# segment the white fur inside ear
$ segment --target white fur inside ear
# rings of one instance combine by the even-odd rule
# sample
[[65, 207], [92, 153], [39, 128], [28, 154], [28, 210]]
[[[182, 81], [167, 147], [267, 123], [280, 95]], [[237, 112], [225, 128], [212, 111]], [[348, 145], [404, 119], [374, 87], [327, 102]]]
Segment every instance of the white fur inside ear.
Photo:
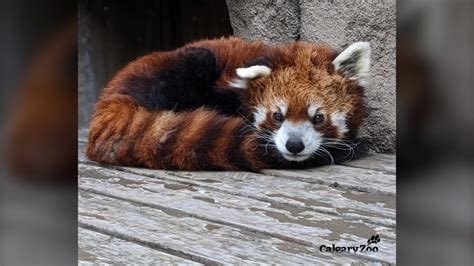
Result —
[[231, 87], [244, 89], [247, 88], [248, 84], [247, 79], [235, 79], [231, 81], [230, 80], [229, 84]]
[[369, 81], [370, 71], [370, 58], [371, 50], [369, 42], [356, 42], [350, 46], [342, 52], [334, 59], [332, 63], [335, 67], [335, 69], [346, 75], [349, 79], [358, 81], [359, 85], [364, 86], [368, 85]]
[[272, 70], [268, 67], [263, 65], [256, 65], [251, 67], [243, 68], [237, 68], [236, 71], [237, 76], [238, 76], [243, 79], [252, 79], [261, 76], [266, 76], [270, 75], [271, 71]]

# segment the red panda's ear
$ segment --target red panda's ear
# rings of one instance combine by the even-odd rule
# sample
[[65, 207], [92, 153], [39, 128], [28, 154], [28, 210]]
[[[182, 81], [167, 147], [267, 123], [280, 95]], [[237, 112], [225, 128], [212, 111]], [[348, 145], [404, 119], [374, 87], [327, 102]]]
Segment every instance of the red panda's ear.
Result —
[[235, 80], [230, 83], [231, 86], [239, 88], [246, 88], [248, 84], [249, 80], [251, 80], [260, 77], [267, 76], [271, 74], [271, 70], [268, 66], [260, 65], [253, 65], [253, 66], [242, 68], [238, 68], [236, 69], [236, 73], [237, 75], [240, 79]]
[[369, 81], [370, 72], [370, 57], [371, 51], [370, 44], [366, 42], [357, 42], [351, 45], [337, 56], [332, 62], [334, 66], [336, 71], [338, 71], [347, 77], [352, 80], [357, 80], [359, 85], [364, 87], [368, 85]]
[[255, 65], [250, 67], [242, 68], [237, 68], [236, 71], [237, 76], [238, 76], [243, 79], [252, 79], [263, 76], [267, 76], [270, 75], [271, 71], [272, 70], [268, 67], [263, 65]]

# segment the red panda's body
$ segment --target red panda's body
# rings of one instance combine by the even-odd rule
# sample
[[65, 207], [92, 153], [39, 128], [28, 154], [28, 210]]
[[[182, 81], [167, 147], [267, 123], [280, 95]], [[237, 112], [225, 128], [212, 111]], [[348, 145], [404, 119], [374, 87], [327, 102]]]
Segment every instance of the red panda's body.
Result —
[[246, 42], [238, 38], [223, 39], [196, 42], [171, 52], [156, 52], [138, 59], [123, 69], [111, 80], [102, 93], [91, 122], [87, 155], [92, 159], [102, 163], [163, 169], [200, 170], [257, 170], [267, 167], [294, 167], [303, 165], [301, 161], [309, 165], [328, 160], [317, 156], [318, 147], [323, 145], [325, 139], [351, 139], [365, 116], [362, 91], [354, 69], [359, 67], [351, 57], [347, 64], [337, 62], [337, 53], [327, 46], [298, 42], [285, 46], [268, 46], [260, 42]]

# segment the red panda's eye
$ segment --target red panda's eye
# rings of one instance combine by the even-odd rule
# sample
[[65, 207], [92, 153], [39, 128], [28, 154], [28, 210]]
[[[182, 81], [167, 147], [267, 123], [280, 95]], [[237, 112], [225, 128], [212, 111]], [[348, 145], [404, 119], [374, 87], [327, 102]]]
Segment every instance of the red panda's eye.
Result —
[[317, 115], [313, 116], [312, 121], [312, 123], [316, 125], [322, 123], [324, 120], [324, 115], [320, 114], [315, 114]]
[[283, 122], [284, 118], [283, 114], [279, 112], [274, 112], [276, 113], [273, 113], [272, 117], [274, 121], [279, 123]]

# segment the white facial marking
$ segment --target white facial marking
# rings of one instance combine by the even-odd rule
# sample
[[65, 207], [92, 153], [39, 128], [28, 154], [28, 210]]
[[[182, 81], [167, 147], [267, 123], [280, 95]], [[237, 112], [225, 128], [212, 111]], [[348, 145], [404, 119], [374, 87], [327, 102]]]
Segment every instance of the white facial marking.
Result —
[[282, 100], [277, 104], [277, 108], [279, 108], [279, 111], [284, 115], [286, 115], [287, 111], [287, 104], [283, 101]]
[[334, 126], [337, 127], [339, 134], [342, 138], [343, 135], [349, 131], [346, 122], [346, 114], [342, 112], [335, 112], [331, 114], [331, 121]]
[[308, 114], [311, 118], [312, 117], [316, 114], [316, 111], [321, 107], [317, 104], [311, 104], [308, 109]]
[[254, 111], [254, 126], [258, 128], [260, 124], [264, 121], [265, 121], [266, 117], [266, 111], [264, 107], [263, 106], [258, 106], [256, 109], [255, 113]]
[[335, 67], [336, 70], [340, 70], [342, 72], [350, 79], [358, 81], [359, 85], [363, 86], [367, 86], [369, 82], [370, 58], [371, 50], [369, 42], [356, 42], [350, 46], [342, 52], [334, 59], [332, 63]]
[[237, 76], [244, 79], [252, 79], [261, 76], [267, 76], [271, 74], [271, 70], [269, 67], [262, 65], [256, 65], [251, 67], [243, 68], [237, 68], [236, 71]]
[[[275, 135], [275, 143], [277, 148], [284, 158], [290, 161], [302, 161], [308, 159], [312, 154], [318, 150], [322, 142], [322, 134], [316, 131], [311, 123], [307, 121], [299, 123], [295, 123], [288, 121], [284, 121], [282, 125], [279, 129]], [[287, 150], [286, 145], [287, 142], [290, 137], [295, 138], [301, 139], [305, 147], [301, 152], [296, 155], [293, 154]]]

